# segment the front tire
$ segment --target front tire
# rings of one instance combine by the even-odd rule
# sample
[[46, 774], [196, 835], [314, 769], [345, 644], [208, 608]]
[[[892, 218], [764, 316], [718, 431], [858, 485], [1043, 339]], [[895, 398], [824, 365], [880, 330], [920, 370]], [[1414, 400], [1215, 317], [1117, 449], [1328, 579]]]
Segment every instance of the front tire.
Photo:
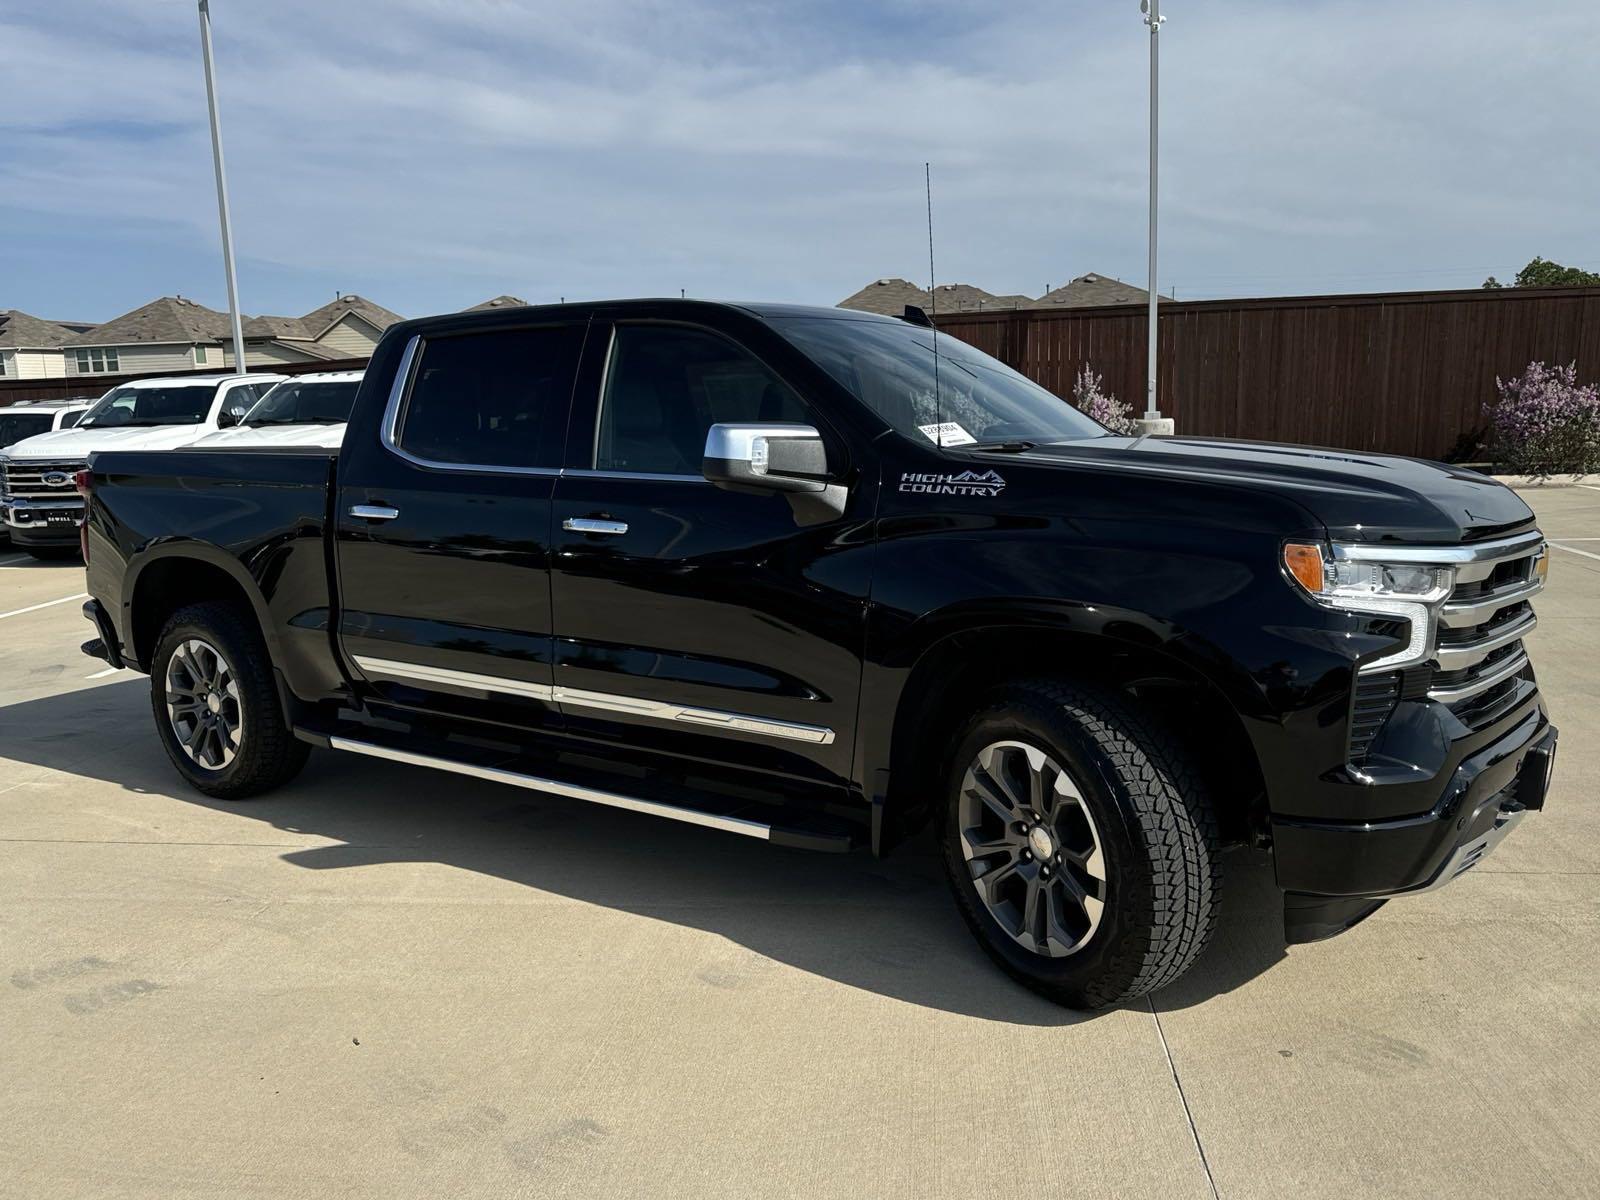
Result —
[[1066, 681], [1042, 680], [1007, 686], [966, 724], [946, 764], [942, 853], [959, 910], [986, 952], [1009, 975], [1051, 1000], [1074, 1008], [1095, 1009], [1130, 1000], [1172, 982], [1186, 971], [1210, 941], [1220, 895], [1216, 817], [1197, 770], [1186, 754], [1137, 707], [1116, 693]]
[[268, 652], [254, 623], [226, 604], [206, 603], [182, 608], [169, 619], [157, 642], [151, 669], [151, 703], [158, 731], [170, 759], [187, 782], [201, 792], [220, 799], [239, 800], [271, 790], [294, 777], [304, 766], [310, 747], [295, 738], [281, 711]]

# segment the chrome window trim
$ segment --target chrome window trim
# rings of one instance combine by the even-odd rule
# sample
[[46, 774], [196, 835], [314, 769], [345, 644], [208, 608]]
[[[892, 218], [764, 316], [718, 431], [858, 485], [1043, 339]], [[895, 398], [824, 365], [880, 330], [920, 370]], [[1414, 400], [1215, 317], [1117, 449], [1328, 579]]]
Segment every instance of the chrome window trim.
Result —
[[702, 475], [633, 472], [583, 468], [571, 468], [560, 471], [564, 477], [633, 480], [672, 483], [696, 483], [709, 485], [709, 481]]
[[423, 342], [422, 335], [416, 334], [409, 339], [403, 352], [380, 425], [380, 440], [385, 449], [403, 461], [423, 469], [450, 472], [501, 475], [554, 476], [561, 474], [559, 467], [533, 467], [449, 462], [428, 459], [410, 452], [400, 445], [398, 436], [401, 415], [411, 387], [412, 379]]
[[428, 767], [602, 805], [670, 819], [769, 841], [772, 826], [747, 819], [702, 812], [659, 802], [533, 776], [500, 768], [481, 766], [379, 745], [340, 736], [329, 737], [330, 748], [413, 765]]
[[353, 662], [364, 672], [385, 678], [408, 680], [456, 688], [479, 695], [506, 694], [522, 696], [562, 706], [619, 713], [652, 720], [690, 724], [828, 746], [835, 741], [835, 731], [827, 727], [620, 694], [585, 690], [363, 655], [352, 655]]

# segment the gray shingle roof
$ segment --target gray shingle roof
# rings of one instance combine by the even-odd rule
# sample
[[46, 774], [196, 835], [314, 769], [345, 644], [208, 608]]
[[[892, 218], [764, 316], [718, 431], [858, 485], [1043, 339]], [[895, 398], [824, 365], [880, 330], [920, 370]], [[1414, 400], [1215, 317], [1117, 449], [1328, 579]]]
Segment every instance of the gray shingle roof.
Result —
[[305, 315], [301, 320], [312, 338], [319, 337], [348, 314], [354, 313], [381, 331], [402, 320], [401, 316], [356, 294], [347, 294], [332, 302]]
[[[339, 361], [351, 357], [347, 352], [330, 348], [312, 340], [304, 338], [265, 338], [267, 344], [273, 344], [311, 359], [330, 361]], [[253, 339], [247, 336], [247, 355], [249, 346]]]
[[1029, 306], [1038, 308], [1055, 307], [1087, 307], [1126, 304], [1148, 304], [1148, 294], [1146, 290], [1103, 275], [1089, 273], [1074, 279], [1068, 284], [1051, 291]]
[[217, 342], [229, 331], [228, 315], [180, 297], [162, 297], [81, 334], [68, 338], [64, 344], [75, 346]]
[[315, 334], [306, 328], [306, 322], [300, 318], [269, 316], [244, 318], [243, 331], [247, 338], [263, 337], [278, 338], [311, 339]]
[[929, 292], [906, 280], [898, 278], [883, 278], [871, 283], [838, 303], [837, 307], [895, 316], [901, 315], [907, 304], [926, 309], [930, 303]]
[[0, 346], [11, 348], [41, 349], [59, 347], [75, 336], [74, 331], [57, 324], [14, 309], [0, 311]]
[[927, 290], [900, 278], [885, 278], [868, 285], [839, 303], [838, 307], [898, 316], [902, 314], [906, 305], [914, 305], [930, 312], [946, 313], [992, 311], [1026, 307], [1036, 302], [1021, 294], [998, 295], [966, 283], [938, 284], [933, 298]]
[[462, 311], [476, 311], [509, 307], [516, 307], [527, 306], [529, 301], [509, 294], [503, 294], [467, 308]]

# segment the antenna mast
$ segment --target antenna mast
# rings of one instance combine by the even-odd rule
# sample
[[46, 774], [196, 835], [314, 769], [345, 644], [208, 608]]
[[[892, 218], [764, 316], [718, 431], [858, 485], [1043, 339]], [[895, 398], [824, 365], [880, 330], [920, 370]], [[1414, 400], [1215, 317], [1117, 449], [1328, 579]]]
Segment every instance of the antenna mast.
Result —
[[[930, 322], [937, 312], [936, 280], [934, 266], [934, 239], [931, 197], [931, 164], [925, 161], [925, 190], [927, 211], [930, 293]], [[942, 397], [940, 387], [938, 353], [938, 333], [935, 320], [930, 331], [933, 348], [933, 375], [935, 410], [934, 440], [936, 445], [943, 449], [944, 441], [942, 414]]]

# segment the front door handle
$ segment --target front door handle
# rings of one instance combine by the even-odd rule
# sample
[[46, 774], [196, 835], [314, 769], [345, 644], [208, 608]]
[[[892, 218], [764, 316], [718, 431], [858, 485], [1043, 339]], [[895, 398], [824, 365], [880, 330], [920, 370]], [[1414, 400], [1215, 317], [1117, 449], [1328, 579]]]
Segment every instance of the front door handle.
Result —
[[384, 505], [355, 504], [351, 506], [348, 511], [351, 517], [370, 521], [386, 521], [396, 519], [399, 515], [399, 509]]
[[588, 518], [566, 518], [563, 522], [563, 529], [572, 532], [580, 532], [588, 534], [620, 535], [627, 533], [629, 526], [624, 522], [606, 519]]

